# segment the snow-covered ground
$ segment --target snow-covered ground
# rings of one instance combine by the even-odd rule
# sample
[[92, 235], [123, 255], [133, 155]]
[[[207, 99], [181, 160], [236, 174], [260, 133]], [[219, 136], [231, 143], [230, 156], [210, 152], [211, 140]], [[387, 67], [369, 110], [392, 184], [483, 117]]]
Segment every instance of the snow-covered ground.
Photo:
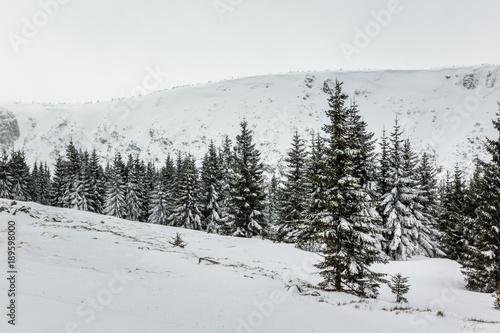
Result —
[[[233, 140], [239, 132], [239, 123], [244, 117], [248, 120], [265, 163], [272, 168], [277, 164], [290, 144], [295, 127], [308, 139], [310, 131], [318, 131], [327, 120], [324, 112], [327, 107], [327, 94], [324, 89], [326, 83], [331, 85], [336, 78], [345, 82], [345, 92], [355, 98], [370, 129], [379, 137], [384, 126], [390, 133], [396, 114], [406, 132], [420, 148], [435, 152], [439, 164], [451, 169], [457, 161], [465, 169], [472, 164], [473, 157], [482, 152], [478, 148], [485, 135], [497, 137], [490, 120], [495, 117], [500, 96], [499, 66], [484, 66], [413, 71], [398, 70], [349, 72], [343, 71], [305, 72], [251, 77], [155, 92], [146, 96], [112, 101], [81, 104], [29, 104], [7, 103], [0, 104], [0, 119], [17, 119], [19, 134], [12, 130], [12, 140], [16, 148], [24, 148], [31, 164], [34, 160], [55, 161], [55, 153], [64, 151], [70, 139], [83, 149], [96, 148], [103, 160], [112, 158], [115, 152], [138, 154], [145, 159], [163, 163], [167, 154], [179, 151], [189, 152], [201, 159], [211, 138], [220, 144], [225, 133]], [[0, 145], [2, 131], [0, 122]]]
[[[342, 293], [329, 293], [313, 288], [320, 280], [313, 265], [320, 258], [316, 255], [296, 249], [292, 245], [276, 244], [266, 240], [225, 237], [196, 231], [133, 222], [95, 214], [19, 202], [12, 206], [10, 200], [0, 200], [0, 207], [6, 207], [0, 214], [0, 308], [4, 309], [0, 322], [0, 332], [46, 333], [89, 332], [132, 332], [205, 332], [301, 332], [500, 332], [500, 323], [483, 323], [478, 321], [500, 321], [500, 312], [492, 308], [493, 300], [490, 294], [475, 293], [465, 290], [458, 264], [450, 260], [416, 257], [406, 262], [393, 262], [375, 267], [380, 271], [392, 274], [399, 272], [410, 277], [409, 303], [398, 310], [388, 286], [382, 286], [378, 300], [366, 300]], [[6, 309], [7, 303], [6, 256], [7, 222], [15, 218], [17, 225], [18, 302], [17, 325], [13, 327], [7, 324]], [[187, 244], [184, 248], [174, 247], [168, 242], [179, 231]], [[439, 310], [445, 316], [437, 316]], [[19, 210], [23, 206], [30, 208]]]

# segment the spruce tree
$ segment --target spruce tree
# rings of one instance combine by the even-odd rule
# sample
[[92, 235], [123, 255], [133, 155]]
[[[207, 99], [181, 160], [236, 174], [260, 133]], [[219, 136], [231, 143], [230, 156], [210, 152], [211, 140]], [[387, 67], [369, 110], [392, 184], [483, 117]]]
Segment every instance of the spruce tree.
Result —
[[325, 184], [326, 175], [324, 159], [325, 157], [324, 141], [318, 132], [315, 136], [312, 132], [311, 141], [311, 147], [306, 169], [306, 183], [307, 193], [305, 199], [305, 210], [303, 219], [296, 225], [297, 231], [297, 242], [296, 246], [304, 250], [318, 252], [320, 247], [315, 236], [320, 231], [318, 221], [309, 217], [320, 213], [325, 205], [323, 193], [326, 189]]
[[315, 236], [321, 245], [324, 260], [317, 265], [324, 280], [320, 283], [320, 287], [334, 291], [347, 291], [363, 297], [376, 297], [380, 283], [385, 282], [383, 274], [374, 272], [370, 267], [373, 263], [384, 262], [377, 247], [377, 221], [374, 203], [367, 188], [362, 185], [362, 180], [353, 176], [355, 168], [354, 163], [363, 153], [352, 137], [350, 111], [345, 105], [348, 96], [342, 91], [342, 83], [336, 80], [335, 87], [328, 101], [330, 108], [325, 112], [330, 120], [329, 124], [324, 125], [323, 130], [326, 135], [326, 143], [324, 149], [325, 157], [322, 162], [325, 175], [315, 180], [320, 183], [321, 192], [317, 194], [319, 206], [315, 207], [316, 213], [310, 217], [318, 227]]
[[92, 204], [89, 211], [101, 214], [103, 210], [105, 197], [105, 186], [104, 171], [100, 164], [100, 160], [95, 149], [91, 153], [88, 165], [88, 170], [90, 174], [90, 191], [89, 196]]
[[[384, 127], [380, 144], [381, 150], [379, 161], [377, 180], [377, 185], [379, 196], [389, 193], [390, 189], [390, 180], [389, 176], [390, 164], [389, 158], [390, 148], [387, 136], [386, 135], [385, 127]], [[381, 211], [382, 206], [379, 207], [379, 212], [382, 217], [384, 216], [383, 211]]]
[[405, 260], [414, 255], [421, 255], [434, 256], [442, 253], [439, 249], [437, 240], [438, 234], [432, 219], [424, 213], [422, 203], [424, 199], [418, 181], [418, 174], [416, 170], [416, 156], [411, 147], [409, 140], [402, 140], [403, 134], [396, 118], [393, 132], [391, 133], [390, 142], [388, 182], [388, 192], [382, 194], [382, 202], [379, 210], [382, 214], [385, 232], [383, 246], [389, 257], [395, 260]]
[[24, 151], [12, 151], [8, 165], [10, 171], [11, 179], [11, 188], [10, 199], [21, 201], [29, 201], [32, 199], [30, 187], [30, 169], [26, 162], [26, 159]]
[[[79, 164], [78, 168], [73, 169], [78, 173], [75, 175], [69, 174], [72, 184], [72, 190], [69, 194], [68, 200], [69, 204], [68, 208], [72, 208], [85, 211], [90, 211], [94, 205], [92, 198], [91, 176], [88, 164], [89, 164], [89, 155], [87, 151], [83, 152], [80, 151], [78, 160]], [[68, 170], [69, 173], [74, 171]], [[68, 164], [71, 165], [71, 162]]]
[[50, 205], [57, 207], [63, 207], [63, 198], [65, 190], [66, 185], [65, 176], [65, 172], [66, 168], [64, 159], [60, 156], [57, 156], [54, 167], [54, 176], [51, 185]]
[[63, 179], [64, 187], [62, 198], [62, 207], [67, 208], [78, 208], [78, 203], [76, 199], [79, 195], [75, 192], [79, 184], [79, 179], [78, 179], [81, 174], [81, 164], [80, 155], [73, 142], [71, 140], [67, 147], [66, 152], [63, 175]]
[[220, 182], [219, 205], [221, 220], [221, 224], [218, 233], [224, 235], [231, 235], [232, 231], [232, 222], [229, 218], [229, 214], [231, 203], [231, 185], [234, 179], [234, 155], [232, 143], [227, 134], [224, 138], [223, 142], [218, 154], [220, 167]]
[[[500, 138], [494, 139], [487, 138], [485, 145], [486, 149], [490, 156], [490, 162], [482, 162], [483, 176], [479, 190], [482, 199], [477, 210], [477, 219], [474, 224], [475, 232], [475, 236], [468, 245], [462, 261], [463, 271], [466, 281], [466, 285], [469, 289], [489, 293], [494, 292], [500, 283], [500, 200], [499, 196], [500, 182]], [[500, 103], [497, 115], [497, 119], [493, 121], [494, 128], [500, 133]]]
[[401, 303], [402, 302], [406, 303], [409, 301], [402, 295], [404, 295], [409, 292], [410, 286], [408, 283], [409, 277], [403, 277], [401, 273], [397, 273], [396, 275], [391, 276], [391, 282], [387, 283], [390, 288], [392, 293], [395, 294], [397, 303]]
[[500, 284], [499, 284], [496, 290], [493, 295], [494, 299], [494, 302], [493, 307], [498, 310], [500, 310]]
[[265, 215], [267, 228], [268, 238], [275, 240], [277, 239], [277, 232], [276, 232], [278, 224], [280, 208], [280, 198], [282, 198], [283, 194], [280, 188], [279, 189], [278, 181], [275, 175], [273, 174], [270, 182], [267, 187], [266, 204]]
[[438, 227], [441, 232], [441, 240], [442, 246], [447, 258], [454, 260], [460, 259], [466, 247], [465, 228], [465, 223], [467, 218], [465, 214], [465, 210], [466, 190], [462, 172], [456, 164], [452, 180], [450, 180], [448, 174], [443, 185], [443, 191], [440, 200], [441, 208]]
[[202, 230], [202, 225], [199, 198], [198, 170], [197, 170], [194, 157], [189, 155], [184, 158], [179, 171], [181, 177], [178, 181], [176, 206], [172, 215], [170, 225], [174, 226], [183, 227], [189, 229]]
[[145, 209], [146, 195], [144, 187], [143, 178], [140, 161], [138, 158], [134, 159], [132, 155], [129, 155], [127, 163], [127, 174], [125, 186], [125, 204], [126, 210], [125, 215], [127, 219], [134, 221], [145, 221], [141, 219], [145, 216]]
[[166, 225], [170, 214], [169, 205], [169, 198], [163, 182], [159, 178], [156, 182], [155, 190], [150, 192], [149, 199], [149, 215], [147, 221], [149, 223]]
[[240, 124], [241, 128], [241, 134], [237, 136], [234, 151], [233, 169], [235, 174], [231, 180], [231, 204], [230, 211], [232, 220], [231, 226], [232, 236], [249, 237], [266, 234], [266, 229], [264, 212], [266, 195], [264, 191], [262, 179], [263, 166], [260, 160], [260, 153], [255, 147], [251, 131], [248, 127], [248, 123], [244, 121]]
[[50, 205], [51, 183], [51, 178], [50, 171], [46, 163], [43, 165], [41, 161], [38, 168], [39, 172], [38, 181], [37, 180], [38, 185], [39, 195], [38, 193], [39, 202], [44, 205]]
[[125, 166], [121, 157], [120, 153], [116, 153], [112, 166], [109, 170], [109, 178], [106, 187], [106, 192], [104, 214], [114, 216], [120, 218], [125, 218], [127, 211], [125, 200], [126, 187]]
[[201, 207], [203, 218], [203, 226], [206, 231], [210, 233], [219, 233], [224, 221], [224, 217], [221, 211], [221, 203], [222, 181], [220, 160], [213, 142], [211, 140], [208, 151], [203, 160], [201, 172]]
[[12, 181], [11, 174], [9, 168], [9, 157], [6, 151], [2, 151], [2, 155], [0, 158], [0, 198], [6, 198], [6, 199], [11, 197], [12, 187]]
[[307, 193], [306, 169], [307, 165], [307, 154], [305, 144], [303, 140], [300, 136], [297, 130], [295, 130], [291, 147], [285, 159], [286, 166], [285, 170], [283, 186], [280, 197], [279, 226], [277, 233], [277, 241], [293, 242], [297, 242], [297, 236], [306, 206], [305, 201]]

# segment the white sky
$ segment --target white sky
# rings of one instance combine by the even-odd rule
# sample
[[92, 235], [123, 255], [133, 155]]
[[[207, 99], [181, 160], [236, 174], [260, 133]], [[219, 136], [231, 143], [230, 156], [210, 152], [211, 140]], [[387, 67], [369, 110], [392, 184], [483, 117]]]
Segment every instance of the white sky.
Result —
[[[149, 78], [147, 90], [156, 90], [179, 85], [200, 83], [253, 75], [294, 71], [337, 69], [415, 69], [500, 63], [500, 0], [402, 0], [386, 26], [374, 30], [368, 46], [361, 48], [347, 60], [341, 49], [342, 42], [355, 46], [356, 28], [376, 27], [372, 11], [388, 10], [390, 0], [138, 0], [0, 0], [0, 101], [81, 102], [103, 100], [130, 95], [132, 90], [148, 78], [148, 68], [171, 73], [157, 84]], [[36, 35], [25, 38], [22, 31], [26, 19], [33, 24], [33, 15], [46, 25], [38, 28]], [[45, 22], [41, 3], [60, 3], [58, 12]], [[222, 21], [213, 4], [226, 4], [232, 10], [222, 13]], [[12, 45], [13, 34], [24, 39], [22, 44], [17, 44], [18, 53]]]

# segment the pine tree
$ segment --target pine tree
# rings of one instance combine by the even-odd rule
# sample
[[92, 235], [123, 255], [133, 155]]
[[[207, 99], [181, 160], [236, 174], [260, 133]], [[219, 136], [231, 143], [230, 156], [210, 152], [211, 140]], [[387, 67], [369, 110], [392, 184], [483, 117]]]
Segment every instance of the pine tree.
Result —
[[125, 196], [126, 190], [125, 179], [126, 181], [125, 172], [125, 166], [122, 160], [120, 153], [117, 153], [114, 159], [112, 168], [110, 168], [109, 173], [109, 179], [107, 183], [106, 190], [106, 196], [105, 201], [104, 214], [114, 216], [120, 218], [125, 218], [127, 211], [125, 204]]
[[80, 155], [72, 141], [71, 140], [68, 146], [67, 145], [64, 167], [63, 175], [64, 191], [62, 197], [62, 207], [67, 208], [78, 208], [78, 202], [76, 201], [77, 193], [75, 193], [78, 186], [79, 181], [78, 179], [81, 174], [81, 164]]
[[40, 191], [39, 186], [39, 176], [38, 167], [37, 163], [34, 163], [31, 173], [30, 184], [30, 191], [32, 198], [33, 201], [39, 203], [40, 201], [39, 195]]
[[31, 197], [30, 182], [30, 169], [26, 162], [26, 159], [24, 151], [13, 151], [11, 154], [10, 159], [8, 163], [8, 169], [10, 170], [11, 180], [11, 190], [10, 199], [21, 201], [29, 201], [33, 198]]
[[[481, 201], [477, 210], [477, 219], [474, 224], [475, 230], [475, 236], [471, 244], [467, 245], [466, 253], [461, 263], [463, 267], [462, 272], [464, 273], [467, 287], [473, 290], [490, 293], [494, 291], [500, 283], [500, 201], [499, 197], [500, 181], [500, 138], [495, 140], [487, 138], [486, 143], [486, 149], [491, 158], [489, 162], [482, 162], [483, 176], [480, 186], [480, 191]], [[497, 115], [497, 119], [493, 121], [493, 125], [500, 135], [500, 103]]]
[[201, 201], [203, 220], [203, 226], [206, 231], [210, 233], [219, 233], [225, 218], [221, 213], [221, 199], [220, 194], [222, 191], [221, 167], [219, 158], [213, 141], [211, 141], [209, 145], [209, 149], [203, 160], [201, 174], [201, 193], [202, 197]]
[[389, 287], [390, 288], [392, 293], [395, 294], [397, 303], [401, 303], [402, 302], [406, 303], [409, 301], [402, 295], [404, 295], [409, 292], [410, 286], [408, 283], [409, 279], [409, 277], [403, 277], [401, 273], [397, 273], [396, 275], [391, 276], [391, 282], [388, 283]]
[[494, 308], [498, 310], [500, 310], [500, 284], [499, 284], [496, 290], [493, 295], [494, 299]]
[[[377, 185], [379, 196], [383, 195], [390, 192], [391, 188], [390, 187], [390, 173], [389, 175], [390, 165], [389, 156], [390, 152], [390, 148], [387, 136], [386, 135], [385, 126], [382, 133], [381, 144], [380, 142], [381, 152], [379, 162], [377, 181]], [[381, 216], [384, 216], [383, 211], [380, 210], [381, 206], [379, 208], [379, 212]]]
[[282, 192], [278, 185], [278, 181], [275, 175], [273, 174], [270, 182], [267, 187], [266, 204], [265, 214], [268, 236], [271, 239], [277, 239], [276, 234], [277, 226], [279, 218], [280, 206], [280, 198], [282, 198]]
[[387, 254], [394, 260], [404, 260], [414, 255], [423, 255], [434, 256], [441, 253], [436, 239], [438, 235], [431, 219], [423, 211], [422, 203], [424, 199], [418, 183], [416, 167], [416, 156], [411, 148], [409, 140], [403, 140], [401, 131], [396, 117], [394, 129], [390, 139], [391, 143], [389, 159], [389, 175], [388, 179], [389, 191], [382, 194], [382, 203], [379, 209], [382, 213], [385, 232], [383, 245]]
[[288, 151], [286, 159], [285, 179], [281, 193], [280, 199], [279, 226], [277, 233], [277, 241], [293, 242], [297, 242], [297, 236], [306, 206], [305, 201], [307, 193], [306, 168], [307, 156], [305, 144], [301, 138], [297, 130], [295, 130], [291, 149]]
[[165, 196], [165, 200], [167, 201], [167, 209], [169, 215], [174, 211], [175, 204], [174, 196], [177, 182], [176, 175], [177, 177], [176, 170], [173, 159], [168, 155], [164, 166], [160, 172], [159, 178], [162, 183]]
[[199, 197], [198, 172], [196, 166], [194, 157], [188, 154], [183, 161], [179, 171], [180, 173], [180, 178], [178, 182], [176, 205], [169, 225], [182, 227], [190, 229], [201, 230], [202, 226]]
[[240, 124], [241, 128], [241, 134], [237, 136], [233, 164], [234, 176], [231, 180], [231, 203], [230, 212], [232, 216], [232, 225], [231, 227], [233, 236], [248, 237], [266, 234], [266, 229], [264, 212], [266, 196], [262, 184], [262, 178], [263, 166], [260, 160], [260, 153], [255, 147], [253, 140], [252, 133], [248, 128], [248, 123], [244, 121]]
[[57, 207], [63, 207], [63, 198], [66, 186], [65, 173], [66, 168], [64, 159], [60, 156], [56, 156], [56, 161], [54, 167], [54, 177], [51, 186], [50, 205]]
[[39, 202], [44, 205], [50, 205], [51, 183], [51, 178], [50, 171], [46, 163], [44, 165], [40, 161], [38, 171], [39, 169], [38, 185], [39, 195], [38, 193]]
[[105, 185], [104, 172], [100, 164], [100, 160], [95, 149], [91, 153], [88, 165], [88, 170], [90, 174], [90, 193], [89, 193], [91, 205], [89, 211], [101, 214], [103, 210], [105, 197]]
[[324, 148], [325, 157], [322, 162], [325, 172], [323, 176], [315, 180], [321, 184], [322, 191], [318, 193], [319, 205], [315, 208], [317, 212], [310, 217], [318, 227], [316, 237], [318, 242], [322, 245], [323, 261], [316, 265], [320, 270], [320, 274], [324, 279], [319, 286], [327, 290], [340, 291], [348, 291], [364, 297], [376, 297], [380, 283], [384, 282], [383, 274], [374, 272], [370, 267], [373, 263], [384, 262], [377, 247], [377, 221], [374, 202], [370, 197], [369, 191], [361, 183], [361, 179], [353, 176], [355, 168], [353, 162], [362, 157], [363, 153], [352, 137], [350, 111], [345, 105], [348, 96], [342, 92], [342, 84], [337, 79], [334, 90], [328, 100], [330, 108], [325, 112], [330, 120], [329, 124], [324, 125], [323, 130], [328, 138]]
[[0, 198], [6, 198], [6, 199], [11, 197], [12, 187], [12, 180], [9, 168], [9, 157], [8, 155], [4, 150], [1, 157], [0, 158]]
[[348, 130], [348, 134], [352, 148], [356, 153], [353, 157], [353, 161], [352, 176], [359, 179], [359, 184], [364, 188], [368, 190], [371, 196], [375, 197], [377, 176], [376, 171], [375, 147], [374, 132], [368, 132], [368, 125], [363, 119], [359, 113], [358, 106], [353, 99], [351, 106], [347, 109], [348, 115], [347, 120], [349, 124]]
[[[76, 171], [67, 170], [69, 171], [68, 177], [72, 183], [71, 190], [67, 198], [70, 208], [86, 211], [89, 211], [94, 206], [94, 202], [92, 200], [91, 174], [88, 166], [89, 162], [89, 155], [87, 151], [83, 152], [80, 151], [78, 159], [79, 167], [72, 169]], [[77, 171], [76, 175], [70, 174]], [[73, 163], [70, 161], [69, 166]]]
[[320, 232], [320, 226], [317, 220], [310, 218], [310, 217], [320, 213], [326, 205], [323, 194], [326, 189], [325, 185], [326, 175], [324, 159], [325, 159], [325, 148], [323, 139], [318, 132], [316, 136], [312, 132], [311, 141], [311, 149], [307, 163], [306, 172], [306, 183], [307, 193], [305, 201], [305, 207], [304, 218], [296, 225], [297, 231], [297, 242], [296, 246], [304, 250], [317, 252], [321, 251], [315, 235]]
[[147, 221], [149, 223], [166, 225], [170, 214], [168, 198], [167, 192], [164, 183], [158, 178], [155, 190], [150, 192], [149, 201], [149, 215]]
[[462, 171], [456, 165], [452, 181], [448, 175], [443, 186], [443, 192], [440, 200], [441, 204], [441, 209], [438, 226], [441, 233], [441, 242], [447, 258], [454, 260], [460, 259], [466, 247], [465, 233], [465, 223], [466, 219], [465, 212], [465, 201], [466, 197]]
[[125, 215], [127, 219], [134, 221], [141, 221], [145, 214], [145, 210], [146, 194], [143, 185], [143, 176], [141, 170], [141, 165], [138, 158], [134, 159], [132, 155], [129, 155], [127, 165], [127, 174], [125, 186], [125, 204], [126, 210]]
[[226, 135], [223, 141], [222, 148], [220, 148], [218, 155], [219, 157], [220, 173], [219, 177], [220, 181], [219, 206], [221, 221], [220, 219], [221, 224], [218, 233], [224, 235], [231, 235], [232, 231], [232, 222], [229, 218], [229, 214], [231, 203], [231, 185], [234, 179], [234, 155], [232, 143], [228, 136]]

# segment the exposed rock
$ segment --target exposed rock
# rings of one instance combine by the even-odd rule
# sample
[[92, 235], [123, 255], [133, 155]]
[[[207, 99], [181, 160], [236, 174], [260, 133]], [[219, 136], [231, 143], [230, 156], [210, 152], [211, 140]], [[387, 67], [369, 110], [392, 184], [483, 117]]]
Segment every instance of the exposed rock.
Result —
[[0, 108], [0, 150], [10, 150], [13, 146], [14, 141], [18, 139], [20, 136], [19, 126], [16, 118], [12, 112], [4, 108]]

